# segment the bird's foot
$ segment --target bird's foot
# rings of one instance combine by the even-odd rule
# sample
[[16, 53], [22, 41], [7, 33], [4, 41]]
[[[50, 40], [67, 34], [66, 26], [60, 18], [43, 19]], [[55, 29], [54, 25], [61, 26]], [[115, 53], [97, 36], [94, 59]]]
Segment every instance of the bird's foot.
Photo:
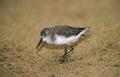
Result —
[[60, 63], [61, 65], [64, 61], [65, 63], [66, 56], [63, 55], [61, 59], [60, 58]]

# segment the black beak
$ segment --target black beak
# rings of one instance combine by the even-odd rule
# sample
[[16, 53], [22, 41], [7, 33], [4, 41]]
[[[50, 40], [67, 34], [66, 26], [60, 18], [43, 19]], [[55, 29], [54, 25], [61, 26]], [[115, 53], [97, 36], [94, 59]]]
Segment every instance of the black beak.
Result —
[[42, 38], [41, 38], [37, 46], [36, 47], [37, 50], [39, 46], [42, 42]]

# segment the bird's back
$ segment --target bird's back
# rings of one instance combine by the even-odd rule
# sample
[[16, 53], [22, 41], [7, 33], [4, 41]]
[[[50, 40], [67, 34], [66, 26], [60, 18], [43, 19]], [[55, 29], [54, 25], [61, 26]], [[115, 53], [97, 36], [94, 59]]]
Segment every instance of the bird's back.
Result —
[[51, 32], [58, 34], [56, 35], [61, 35], [67, 37], [69, 37], [73, 35], [77, 35], [81, 32], [87, 28], [85, 27], [86, 28], [81, 28], [68, 26], [60, 25], [61, 26], [57, 26], [53, 27]]

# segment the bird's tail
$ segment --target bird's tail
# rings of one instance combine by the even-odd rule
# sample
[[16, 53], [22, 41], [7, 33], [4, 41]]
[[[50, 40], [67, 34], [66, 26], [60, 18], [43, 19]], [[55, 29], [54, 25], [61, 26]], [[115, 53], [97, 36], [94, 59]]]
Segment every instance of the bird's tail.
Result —
[[82, 35], [83, 37], [85, 33], [91, 30], [89, 29], [92, 27], [85, 27], [85, 29], [84, 30], [80, 32], [78, 36], [79, 36], [79, 39]]
[[81, 35], [86, 33], [86, 32], [90, 31], [90, 27], [86, 27], [81, 33]]
[[91, 27], [86, 27], [87, 31], [86, 29], [86, 32], [90, 31]]

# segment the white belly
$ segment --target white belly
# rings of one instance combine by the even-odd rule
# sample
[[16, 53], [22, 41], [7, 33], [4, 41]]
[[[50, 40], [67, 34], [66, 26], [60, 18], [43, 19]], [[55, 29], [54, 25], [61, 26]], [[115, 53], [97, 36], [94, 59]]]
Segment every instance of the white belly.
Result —
[[77, 36], [73, 36], [66, 38], [68, 37], [60, 36], [56, 35], [55, 38], [57, 39], [53, 40], [49, 37], [44, 38], [43, 41], [44, 41], [49, 44], [64, 45], [66, 44], [70, 45], [70, 44], [75, 42], [80, 38]]
[[56, 36], [56, 41], [55, 39], [54, 44], [59, 45], [63, 45], [67, 44], [70, 45], [72, 43], [76, 42], [79, 38], [76, 37], [78, 36], [72, 36], [68, 38], [63, 36]]

